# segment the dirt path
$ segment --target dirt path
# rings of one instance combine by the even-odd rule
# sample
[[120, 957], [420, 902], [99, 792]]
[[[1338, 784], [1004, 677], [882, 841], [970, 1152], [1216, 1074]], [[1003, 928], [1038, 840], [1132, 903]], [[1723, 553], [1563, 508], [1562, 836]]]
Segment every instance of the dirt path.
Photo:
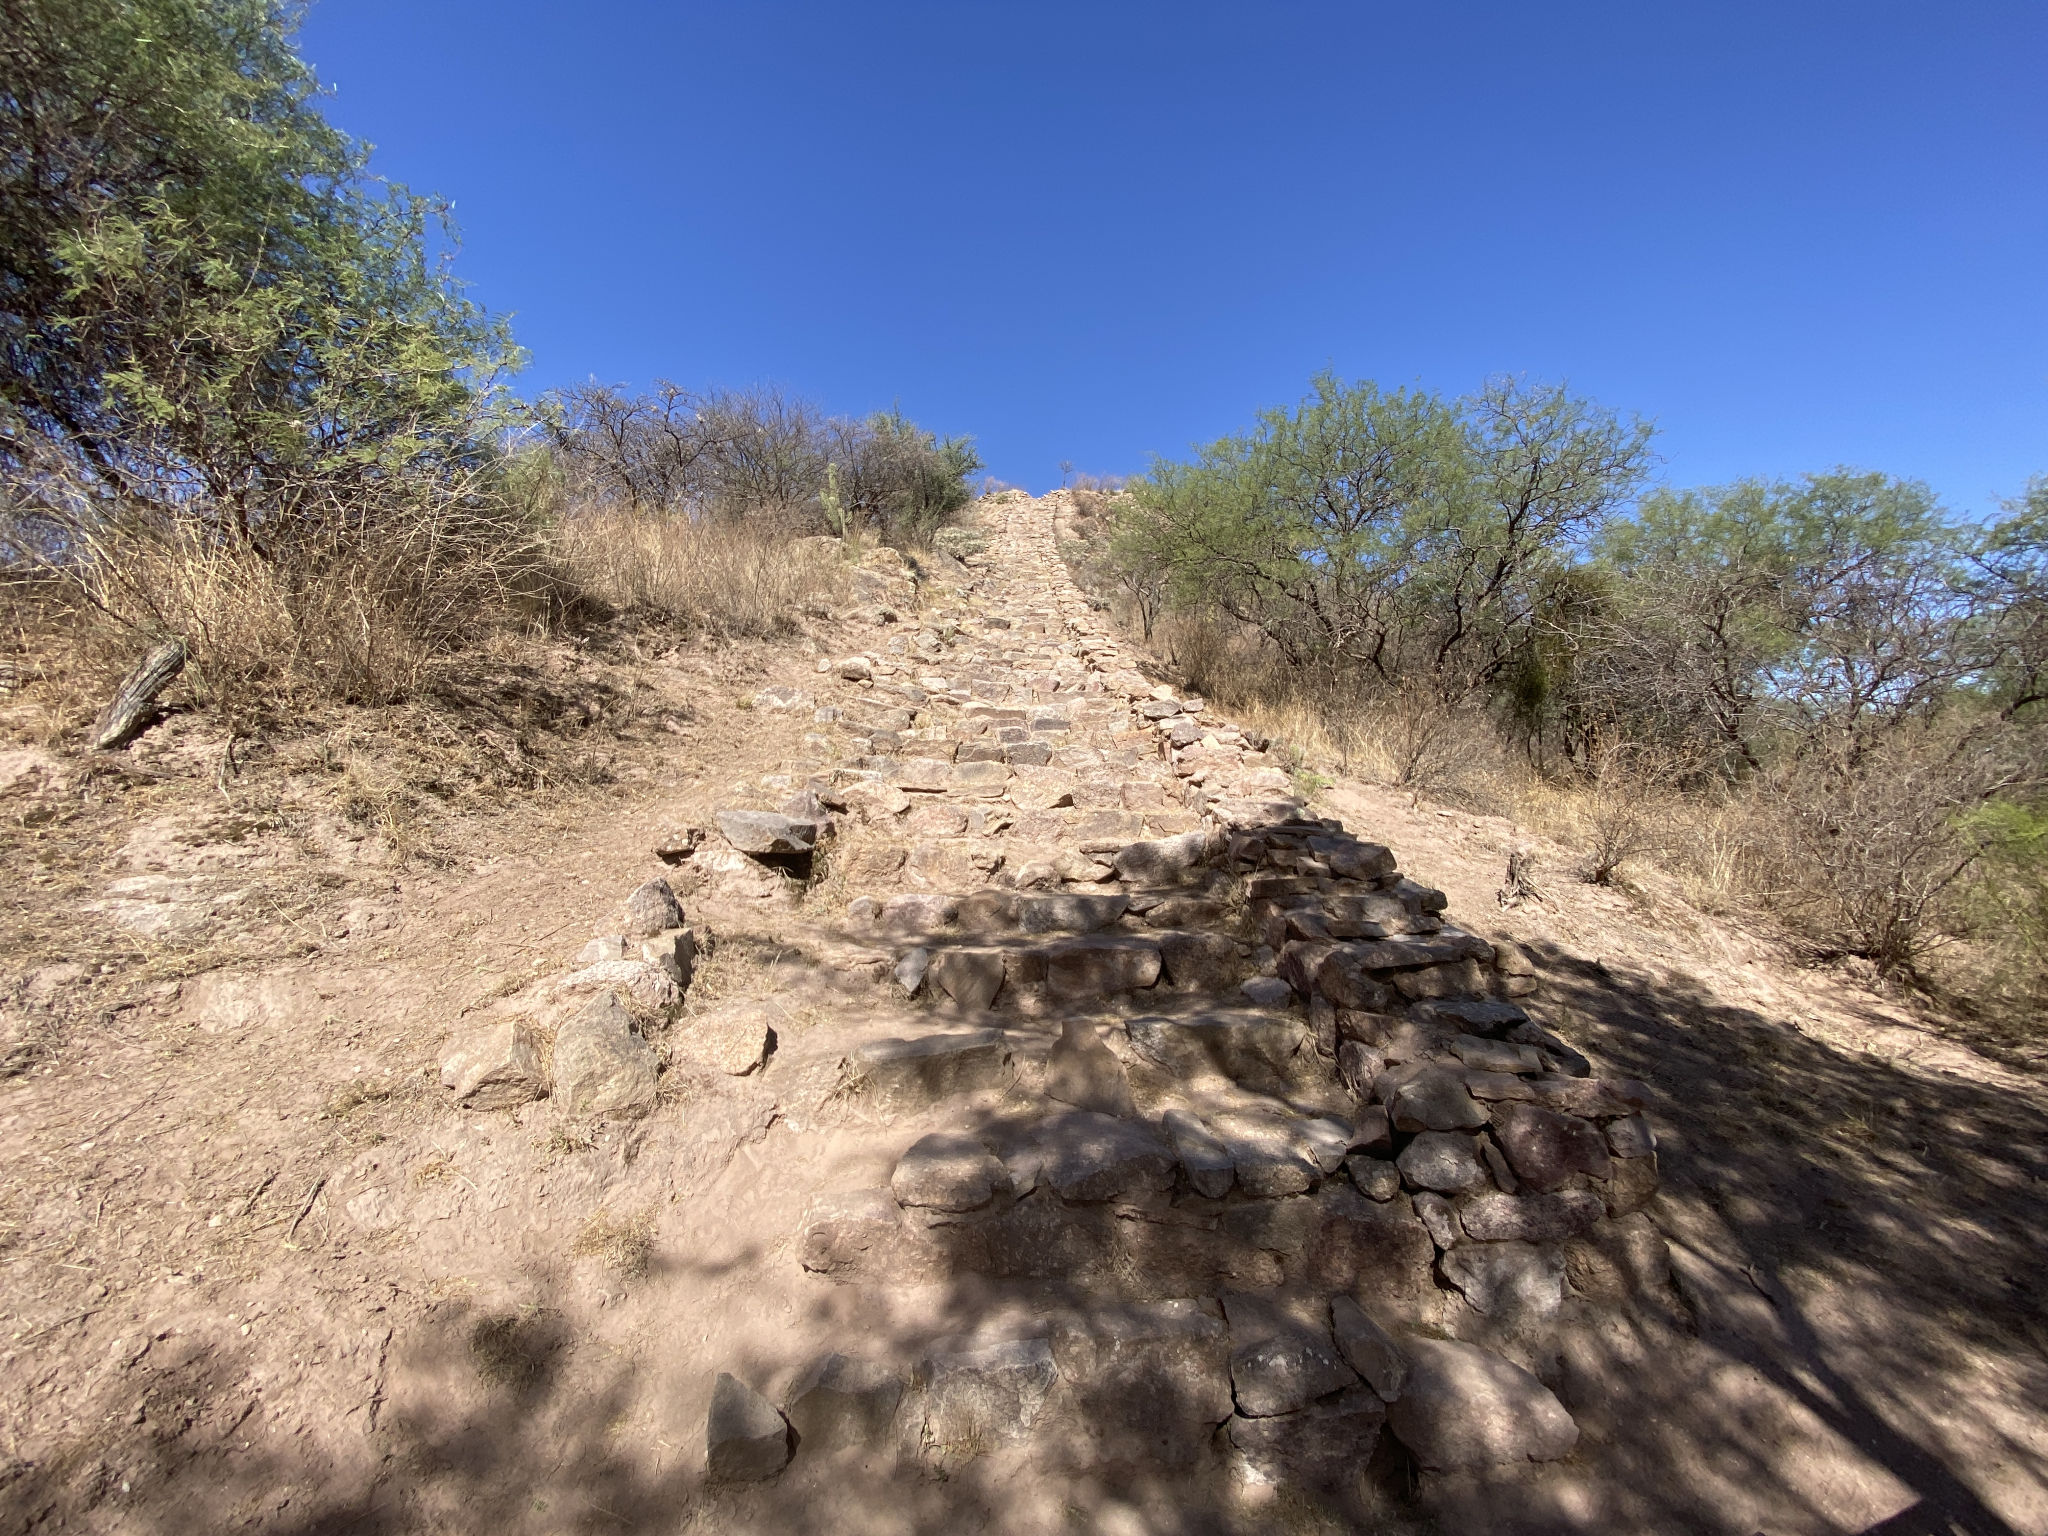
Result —
[[[1191, 1361], [1243, 1332], [1209, 1297], [1298, 1281], [1286, 1243], [1260, 1238], [1199, 1287], [1143, 1280], [1217, 1262], [1223, 1239], [1129, 1249], [1172, 1224], [1131, 1185], [1112, 1264], [1085, 1284], [1032, 1261], [1030, 1233], [963, 1255], [891, 1207], [889, 1263], [845, 1249], [830, 1199], [893, 1187], [907, 1146], [928, 1132], [981, 1140], [1015, 1190], [1047, 1124], [1077, 1108], [1059, 1049], [1069, 1019], [1114, 1061], [1071, 1047], [1152, 1125], [1170, 1104], [1302, 1123], [1352, 1107], [1299, 1004], [1238, 996], [1241, 976], [1274, 969], [1243, 891], [1328, 858], [1285, 825], [1295, 787], [1282, 765], [1210, 712], [1144, 711], [1154, 685], [1068, 582], [1052, 544], [1055, 501], [993, 503], [986, 552], [916, 593], [884, 566], [876, 609], [817, 654], [791, 647], [724, 692], [681, 771], [637, 782], [557, 825], [506, 822], [467, 868], [411, 875], [287, 961], [202, 976], [101, 1015], [0, 1090], [6, 1332], [0, 1365], [0, 1530], [535, 1531], [1341, 1530], [2048, 1533], [2048, 1343], [2039, 1252], [2047, 1111], [2039, 1087], [1833, 981], [1791, 970], [1736, 930], [1560, 881], [1542, 906], [1501, 914], [1492, 898], [1514, 829], [1344, 783], [1313, 809], [1382, 844], [1481, 938], [1519, 941], [1544, 979], [1527, 1011], [1587, 1056], [1599, 1078], [1647, 1082], [1665, 1186], [1645, 1213], [1668, 1240], [1675, 1285], [1628, 1290], [1577, 1249], [1562, 1309], [1542, 1331], [1482, 1316], [1439, 1281], [1388, 1315], [1523, 1359], [1558, 1393], [1580, 1430], [1565, 1459], [1482, 1474], [1423, 1471], [1383, 1432], [1362, 1486], [1341, 1497], [1246, 1478], [1199, 1360], [1137, 1419], [1205, 1426], [1197, 1462], [1103, 1452], [1101, 1404], [1071, 1400], [1114, 1303]], [[550, 1100], [490, 1111], [456, 1108], [439, 1075], [448, 1045], [491, 1019], [555, 1018], [586, 938], [618, 929], [621, 897], [654, 876], [672, 881], [707, 948], [676, 1025], [646, 1037], [666, 1066], [647, 1114], [566, 1118]], [[926, 1417], [832, 1458], [812, 1446], [767, 1484], [706, 1482], [705, 1422], [720, 1371], [784, 1404], [807, 1365], [825, 1350], [901, 1365]], [[1044, 1426], [1010, 1444], [940, 1444], [925, 1363], [1044, 1340], [1059, 1364]], [[1259, 1016], [1243, 1038], [1303, 1041], [1273, 1082], [1150, 1077], [1131, 1022], [1226, 1006]], [[718, 842], [716, 811], [778, 807], [810, 783], [832, 803], [839, 837], [808, 887]], [[1250, 863], [1135, 879], [1112, 867], [1116, 849], [1267, 828]], [[708, 1022], [769, 999], [774, 1052], [742, 1075], [703, 1064]], [[955, 1078], [901, 1077], [895, 1042], [937, 1040]], [[101, 983], [47, 967], [19, 981], [20, 1007]], [[896, 978], [913, 949], [932, 967], [913, 999]], [[1318, 1195], [1357, 1200], [1336, 1168], [1313, 1172]], [[677, 828], [714, 829], [685, 857]]]

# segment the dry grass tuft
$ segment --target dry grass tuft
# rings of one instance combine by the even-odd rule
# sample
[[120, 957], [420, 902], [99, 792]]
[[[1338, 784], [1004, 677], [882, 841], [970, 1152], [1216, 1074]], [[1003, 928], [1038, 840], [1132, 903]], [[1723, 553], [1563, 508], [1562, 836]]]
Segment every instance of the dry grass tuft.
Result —
[[578, 1258], [599, 1258], [607, 1270], [624, 1278], [637, 1278], [645, 1274], [651, 1261], [654, 1246], [652, 1213], [644, 1212], [628, 1218], [616, 1218], [602, 1208], [588, 1220], [572, 1246], [572, 1254]]

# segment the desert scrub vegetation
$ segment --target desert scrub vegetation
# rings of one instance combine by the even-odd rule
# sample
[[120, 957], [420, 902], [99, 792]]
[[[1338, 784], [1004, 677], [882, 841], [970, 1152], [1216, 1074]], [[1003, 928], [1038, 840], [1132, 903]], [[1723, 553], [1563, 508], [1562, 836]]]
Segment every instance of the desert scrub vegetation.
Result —
[[1070, 557], [1090, 587], [1169, 653], [1195, 688], [1362, 773], [1531, 821], [1584, 850], [1582, 878], [1613, 883], [1633, 865], [1676, 872], [1701, 899], [1769, 914], [1790, 938], [1819, 956], [1856, 957], [1887, 977], [1928, 984], [1966, 979], [1977, 997], [2037, 998], [2048, 979], [2042, 968], [2044, 683], [2048, 683], [2048, 485], [2037, 483], [1990, 524], [1951, 515], [1922, 484], [1849, 470], [1691, 490], [1653, 487], [1650, 428], [1559, 388], [1496, 380], [1461, 400], [1321, 377], [1298, 406], [1265, 412], [1251, 431], [1154, 467], [1085, 518]]
[[307, 703], [385, 706], [420, 697], [442, 663], [504, 627], [540, 632], [643, 613], [713, 636], [770, 635], [836, 592], [833, 560], [786, 557], [791, 535], [823, 534], [916, 547], [962, 509], [978, 461], [966, 440], [939, 440], [895, 412], [849, 422], [769, 391], [689, 393], [667, 385], [646, 398], [593, 387], [524, 403], [508, 386], [521, 359], [504, 322], [471, 303], [449, 272], [454, 240], [440, 204], [372, 175], [367, 150], [321, 116], [315, 78], [294, 50], [295, 6], [262, 0], [0, 0], [0, 566], [17, 676], [58, 692], [102, 695], [141, 658], [175, 644], [190, 700], [240, 729], [289, 719]]
[[728, 523], [765, 518], [801, 533], [873, 538], [900, 549], [929, 547], [935, 532], [965, 509], [971, 499], [970, 478], [983, 467], [970, 439], [937, 437], [894, 410], [859, 419], [827, 417], [816, 407], [772, 389], [691, 391], [665, 381], [643, 396], [596, 384], [552, 392], [539, 405], [541, 432], [567, 502], [582, 507]]

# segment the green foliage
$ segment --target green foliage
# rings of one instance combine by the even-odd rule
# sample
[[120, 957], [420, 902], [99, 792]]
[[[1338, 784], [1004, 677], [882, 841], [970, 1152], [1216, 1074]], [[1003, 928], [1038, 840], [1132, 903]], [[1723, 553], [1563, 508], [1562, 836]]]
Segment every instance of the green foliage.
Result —
[[434, 204], [368, 176], [367, 150], [321, 118], [313, 76], [291, 47], [296, 11], [263, 0], [0, 0], [0, 128], [8, 145], [0, 176], [0, 460], [71, 514], [100, 501], [205, 521], [220, 535], [272, 554], [390, 509], [418, 483], [440, 486], [472, 475], [493, 450], [480, 406], [513, 356], [506, 330], [461, 297], [434, 251], [445, 234]]
[[983, 466], [970, 438], [939, 438], [910, 421], [897, 409], [871, 415], [857, 431], [841, 433], [840, 449], [846, 469], [846, 509], [862, 518], [890, 544], [906, 547], [927, 547], [935, 530], [967, 505], [972, 495], [968, 482]]
[[1190, 462], [1157, 461], [1118, 523], [1110, 545], [1122, 568], [1162, 575], [1176, 606], [1219, 610], [1259, 631], [1297, 668], [1336, 674], [1359, 671], [1387, 688], [1420, 680], [1447, 703], [1493, 694], [1527, 666], [1555, 591], [1582, 540], [1631, 494], [1647, 469], [1649, 430], [1556, 389], [1494, 382], [1464, 401], [1343, 382], [1326, 373], [1296, 409], [1265, 412], [1255, 432], [1209, 444]]

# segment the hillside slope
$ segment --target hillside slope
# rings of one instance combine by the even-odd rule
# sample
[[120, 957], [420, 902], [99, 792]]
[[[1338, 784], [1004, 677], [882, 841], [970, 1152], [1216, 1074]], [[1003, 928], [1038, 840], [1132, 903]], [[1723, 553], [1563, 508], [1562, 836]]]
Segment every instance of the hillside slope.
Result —
[[[1719, 921], [1564, 882], [1509, 912], [1493, 899], [1516, 829], [1343, 780], [1304, 803], [1281, 755], [1180, 692], [1076, 592], [1053, 547], [1061, 497], [981, 502], [983, 548], [919, 574], [871, 559], [860, 606], [792, 645], [606, 662], [604, 687], [669, 725], [619, 747], [609, 786], [469, 818], [433, 866], [227, 806], [201, 777], [184, 798], [85, 806], [75, 765], [17, 753], [9, 793], [22, 821], [105, 848], [22, 919], [119, 959], [40, 963], [16, 977], [7, 1019], [16, 1073], [0, 1087], [7, 1311], [0, 1529], [347, 1531], [1770, 1531], [2048, 1531], [2048, 1340], [2038, 1253], [2048, 1110], [2040, 1085]], [[1448, 1368], [1452, 1340], [1502, 1362], [1493, 1399]], [[1505, 1460], [1446, 1467], [1476, 1434]], [[706, 1416], [732, 1432], [707, 1468]], [[1428, 1381], [1450, 1414], [1419, 1416]]]

